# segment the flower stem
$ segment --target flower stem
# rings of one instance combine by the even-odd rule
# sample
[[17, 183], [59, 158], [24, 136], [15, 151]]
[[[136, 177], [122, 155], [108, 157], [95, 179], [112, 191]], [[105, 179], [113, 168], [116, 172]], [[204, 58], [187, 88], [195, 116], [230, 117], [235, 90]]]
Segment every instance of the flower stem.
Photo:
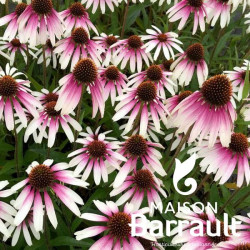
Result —
[[219, 216], [222, 212], [223, 212], [225, 208], [232, 200], [237, 194], [237, 193], [242, 189], [239, 188], [235, 189], [235, 190], [231, 195], [229, 198], [220, 209], [218, 213]]
[[26, 71], [28, 71], [30, 63], [30, 56], [28, 44], [26, 44], [27, 48], [26, 46], [26, 50], [27, 60]]
[[174, 142], [177, 129], [176, 127], [173, 133], [173, 137], [172, 137], [169, 145], [166, 152], [164, 162], [163, 160], [163, 165], [165, 165], [165, 163], [166, 163], [171, 151], [171, 149], [173, 142]]
[[124, 37], [125, 27], [127, 19], [129, 4], [130, 0], [127, 0], [127, 3], [125, 9], [123, 20], [122, 29], [121, 34], [121, 38], [123, 38]]
[[9, 13], [9, 0], [6, 0], [5, 5], [5, 15], [8, 15]]
[[18, 141], [18, 137], [16, 129], [16, 126], [14, 122], [14, 128], [15, 144], [15, 158], [17, 177], [21, 176], [20, 175], [19, 168], [18, 153], [18, 144], [19, 146]]
[[47, 214], [45, 211], [44, 218], [44, 234], [46, 246], [48, 250], [52, 249], [51, 248], [49, 244], [48, 228], [47, 225]]
[[46, 67], [46, 62], [45, 49], [45, 45], [42, 45], [43, 60], [43, 86], [46, 87], [46, 74], [47, 76]]
[[224, 30], [224, 28], [220, 30], [218, 36], [218, 37], [211, 53], [211, 55], [209, 60], [209, 64], [211, 67], [211, 63], [213, 59], [214, 55], [215, 52], [219, 42], [221, 38], [224, 33], [225, 28]]
[[245, 195], [240, 199], [232, 206], [235, 208], [237, 208], [238, 205], [242, 203], [245, 199], [249, 197], [250, 193], [249, 191], [246, 195]]
[[[140, 108], [136, 117], [133, 125], [130, 131], [129, 135], [131, 136], [136, 128], [139, 126], [140, 122], [141, 115], [143, 107], [143, 103], [141, 103]], [[139, 132], [138, 133], [139, 135]]]
[[168, 173], [171, 169], [175, 161], [175, 159], [179, 154], [184, 144], [185, 144], [189, 137], [193, 127], [193, 124], [188, 130], [186, 134], [184, 135], [183, 136], [183, 137], [178, 146], [173, 157], [172, 158], [168, 168], [167, 168], [166, 172]]

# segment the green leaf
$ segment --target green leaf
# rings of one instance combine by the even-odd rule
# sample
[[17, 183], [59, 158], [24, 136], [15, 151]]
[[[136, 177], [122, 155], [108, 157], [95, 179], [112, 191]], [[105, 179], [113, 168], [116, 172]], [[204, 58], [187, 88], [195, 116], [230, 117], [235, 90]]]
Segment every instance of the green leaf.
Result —
[[83, 240], [79, 241], [73, 238], [66, 236], [61, 236], [51, 240], [50, 241], [50, 245], [53, 246], [71, 246], [86, 247], [85, 249], [89, 248], [94, 242], [94, 241], [89, 239], [87, 240]]

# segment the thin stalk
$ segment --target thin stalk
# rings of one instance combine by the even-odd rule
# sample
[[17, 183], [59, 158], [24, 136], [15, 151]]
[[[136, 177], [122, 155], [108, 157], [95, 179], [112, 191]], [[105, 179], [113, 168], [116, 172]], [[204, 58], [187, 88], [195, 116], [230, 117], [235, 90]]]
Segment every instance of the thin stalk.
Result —
[[196, 189], [193, 193], [186, 197], [185, 201], [189, 199], [190, 197], [194, 195], [202, 188], [204, 184], [209, 178], [212, 174], [207, 174], [201, 181], [197, 188]]
[[130, 0], [127, 0], [127, 3], [125, 9], [123, 21], [121, 34], [121, 38], [123, 38], [124, 37], [125, 27], [127, 19], [129, 4]]
[[45, 49], [45, 45], [42, 46], [43, 58], [43, 86], [46, 87], [46, 74], [47, 76], [46, 62]]
[[209, 61], [209, 65], [211, 65], [212, 59], [213, 61], [214, 54], [218, 45], [219, 42], [221, 38], [224, 33], [225, 28], [224, 30], [224, 28], [219, 31], [218, 39], [217, 39], [212, 51], [211, 54]]
[[47, 151], [47, 159], [51, 158], [50, 157], [50, 154], [51, 148], [48, 148]]
[[163, 162], [163, 165], [165, 165], [165, 163], [166, 163], [171, 151], [171, 149], [173, 142], [174, 142], [177, 129], [176, 127], [173, 134], [173, 137], [172, 137], [169, 145], [166, 152], [165, 158]]
[[6, 0], [5, 5], [5, 15], [8, 15], [9, 13], [9, 0]]
[[241, 189], [239, 188], [237, 189], [235, 189], [235, 190], [231, 195], [229, 198], [224, 204], [219, 211], [218, 214], [219, 215], [223, 212], [225, 208], [232, 200], [237, 194]]
[[[83, 100], [83, 96], [86, 90], [86, 86], [84, 85], [83, 84], [82, 91], [82, 92], [80, 100], [77, 108], [76, 117], [76, 121], [80, 123], [80, 118], [82, 107]], [[78, 133], [75, 129], [74, 134], [74, 136], [75, 140], [76, 140], [78, 136]], [[77, 144], [75, 143], [77, 142], [74, 142], [73, 149], [76, 149]]]
[[175, 161], [175, 157], [176, 159], [179, 154], [184, 144], [185, 144], [189, 137], [193, 127], [192, 125], [188, 130], [186, 134], [184, 135], [177, 148], [173, 157], [172, 158], [168, 168], [167, 168], [166, 172], [168, 173], [172, 167]]
[[15, 158], [17, 177], [21, 176], [20, 175], [19, 168], [18, 153], [18, 144], [19, 146], [18, 141], [18, 137], [16, 129], [16, 126], [14, 122], [14, 129], [15, 145]]
[[49, 242], [48, 230], [47, 223], [47, 214], [45, 211], [44, 218], [44, 234], [46, 246], [48, 250], [52, 249], [51, 248]]
[[131, 136], [136, 128], [139, 126], [140, 122], [141, 115], [143, 107], [143, 103], [141, 103], [140, 108], [137, 115], [132, 128], [131, 129], [129, 135]]
[[237, 208], [238, 205], [242, 203], [245, 199], [249, 197], [250, 193], [249, 191], [246, 195], [245, 195], [240, 199], [232, 206], [235, 208]]
[[26, 71], [28, 71], [30, 63], [30, 56], [28, 44], [26, 44], [27, 48], [26, 46], [26, 50], [27, 60]]

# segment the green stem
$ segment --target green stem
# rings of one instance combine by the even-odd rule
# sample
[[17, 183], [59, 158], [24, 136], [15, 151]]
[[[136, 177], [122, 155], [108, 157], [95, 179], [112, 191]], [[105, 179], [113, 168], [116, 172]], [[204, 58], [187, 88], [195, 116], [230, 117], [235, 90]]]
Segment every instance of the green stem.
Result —
[[214, 55], [215, 52], [219, 42], [221, 38], [224, 33], [225, 28], [224, 30], [224, 28], [220, 30], [218, 35], [218, 39], [217, 39], [212, 51], [211, 54], [209, 62], [209, 66], [211, 66], [211, 63], [213, 59]]
[[52, 249], [51, 248], [49, 242], [48, 230], [47, 219], [47, 214], [45, 211], [44, 218], [44, 234], [46, 246], [48, 250]]
[[141, 115], [143, 107], [143, 103], [141, 103], [140, 108], [138, 112], [137, 116], [134, 122], [133, 126], [130, 131], [129, 135], [131, 136], [136, 128], [139, 126], [140, 122]]
[[28, 71], [30, 63], [30, 56], [28, 44], [26, 44], [27, 48], [26, 50], [27, 60], [26, 71]]
[[42, 46], [43, 58], [43, 86], [46, 87], [46, 77], [47, 73], [46, 70], [47, 72], [46, 66], [46, 62], [45, 49], [45, 45]]
[[16, 129], [16, 125], [14, 122], [14, 129], [15, 145], [15, 158], [17, 177], [21, 176], [20, 175], [19, 168], [18, 153], [18, 144], [19, 146], [18, 141], [18, 137]]
[[235, 189], [235, 190], [231, 195], [229, 198], [224, 204], [219, 211], [218, 214], [219, 215], [223, 212], [225, 208], [232, 200], [237, 194], [241, 189], [239, 188], [237, 189]]
[[245, 195], [240, 199], [233, 205], [234, 208], [238, 208], [236, 207], [241, 204], [245, 199], [249, 197], [250, 193], [249, 191], [246, 195]]
[[121, 39], [124, 37], [125, 27], [127, 19], [129, 4], [130, 0], [127, 0], [127, 3], [125, 9], [123, 21], [121, 35]]
[[9, 13], [9, 0], [6, 0], [5, 5], [5, 15], [8, 15]]
[[175, 139], [175, 135], [176, 135], [177, 128], [176, 127], [173, 133], [173, 136], [172, 137], [169, 145], [166, 152], [166, 155], [164, 156], [165, 158], [163, 162], [163, 167], [165, 165], [167, 161], [170, 154], [172, 145]]
[[184, 144], [185, 144], [189, 137], [193, 127], [192, 125], [188, 130], [186, 134], [184, 135], [183, 136], [183, 137], [178, 146], [173, 157], [172, 158], [168, 168], [167, 168], [166, 172], [168, 173], [171, 169], [175, 161], [175, 157], [176, 159], [179, 154]]

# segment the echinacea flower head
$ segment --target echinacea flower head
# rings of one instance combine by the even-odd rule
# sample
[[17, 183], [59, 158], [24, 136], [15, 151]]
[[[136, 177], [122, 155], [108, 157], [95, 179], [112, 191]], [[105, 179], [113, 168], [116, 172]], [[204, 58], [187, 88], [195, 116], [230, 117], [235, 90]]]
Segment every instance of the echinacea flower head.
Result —
[[[13, 205], [18, 211], [14, 220], [14, 225], [18, 226], [26, 219], [29, 212], [33, 211], [33, 219], [34, 227], [37, 232], [43, 230], [44, 213], [46, 212], [49, 219], [54, 228], [56, 228], [58, 224], [54, 207], [50, 196], [57, 196], [75, 215], [80, 216], [80, 210], [76, 204], [84, 205], [81, 197], [71, 189], [62, 184], [63, 183], [83, 187], [87, 187], [87, 183], [74, 177], [73, 172], [68, 170], [69, 165], [66, 163], [58, 163], [53, 165], [53, 160], [48, 159], [41, 164], [37, 162], [33, 162], [26, 170], [28, 177], [11, 188], [14, 192], [22, 188], [23, 188]], [[43, 202], [45, 205], [45, 212], [44, 207]]]
[[191, 13], [195, 14], [194, 15], [194, 23], [193, 30], [192, 34], [194, 35], [196, 33], [198, 26], [198, 24], [200, 28], [203, 33], [205, 30], [205, 23], [204, 19], [207, 15], [206, 10], [206, 5], [203, 0], [182, 0], [169, 9], [167, 12], [169, 19], [170, 22], [174, 22], [180, 19], [182, 19], [181, 20], [178, 26], [178, 30], [181, 30], [185, 25]]
[[146, 65], [149, 66], [149, 61], [153, 62], [152, 56], [148, 53], [145, 52], [146, 49], [142, 46], [144, 45], [140, 36], [136, 35], [132, 35], [127, 39], [121, 40], [111, 46], [111, 48], [114, 47], [119, 46], [119, 47], [116, 51], [113, 57], [114, 59], [114, 64], [118, 66], [121, 62], [121, 69], [125, 68], [128, 62], [130, 63], [130, 69], [132, 73], [135, 72], [136, 68], [139, 73], [142, 69], [143, 61], [145, 61]]
[[5, 30], [3, 37], [3, 39], [9, 40], [10, 41], [16, 37], [18, 30], [18, 19], [20, 15], [24, 12], [28, 5], [25, 3], [19, 3], [16, 7], [14, 12], [5, 16], [1, 18], [0, 19], [0, 26], [2, 26], [8, 23], [8, 27]]
[[175, 59], [175, 55], [173, 49], [173, 48], [182, 53], [183, 51], [179, 45], [177, 44], [182, 44], [182, 42], [177, 39], [178, 35], [174, 32], [170, 32], [162, 33], [160, 29], [155, 26], [151, 26], [154, 28], [152, 29], [147, 29], [146, 32], [150, 35], [146, 35], [142, 36], [142, 40], [151, 40], [144, 44], [145, 49], [146, 48], [145, 52], [147, 53], [152, 51], [155, 47], [156, 49], [154, 55], [154, 60], [156, 61], [159, 56], [160, 52], [163, 51], [164, 56], [168, 61], [171, 57]]
[[[48, 67], [52, 60], [52, 64], [53, 68], [56, 68], [57, 66], [57, 56], [54, 52], [54, 48], [55, 48], [52, 44], [49, 38], [46, 42], [45, 46], [44, 44], [45, 53], [46, 67]], [[42, 64], [44, 59], [43, 54], [43, 48], [41, 48], [37, 51], [36, 56], [38, 57], [37, 64]]]
[[75, 28], [81, 27], [83, 28], [89, 33], [90, 30], [93, 30], [98, 36], [98, 32], [96, 28], [91, 21], [89, 17], [89, 15], [84, 6], [79, 2], [75, 2], [71, 4], [69, 8], [60, 12], [60, 14], [64, 21], [65, 27], [65, 34], [66, 36], [72, 32]]
[[106, 4], [113, 13], [114, 11], [114, 6], [118, 7], [119, 4], [117, 0], [86, 0], [82, 0], [81, 3], [84, 4], [86, 3], [86, 8], [89, 9], [92, 5], [92, 13], [94, 14], [99, 6], [101, 10], [102, 15], [103, 14], [104, 14], [106, 10]]
[[122, 96], [123, 90], [123, 89], [127, 88], [127, 84], [126, 84], [128, 80], [126, 75], [121, 72], [116, 66], [112, 65], [106, 68], [99, 68], [100, 82], [104, 88], [104, 92], [103, 93], [105, 102], [110, 96], [112, 105], [114, 106], [117, 94]]
[[169, 59], [171, 60], [166, 60], [162, 61], [162, 65], [161, 63], [160, 66], [162, 69], [162, 70], [170, 72], [171, 70], [171, 66], [174, 61], [173, 59]]
[[224, 184], [232, 175], [237, 166], [238, 167], [237, 176], [237, 186], [240, 187], [243, 185], [244, 179], [246, 180], [246, 184], [248, 185], [250, 181], [250, 169], [248, 160], [250, 156], [250, 150], [248, 144], [248, 139], [244, 134], [240, 133], [233, 133], [231, 136], [231, 141], [228, 147], [223, 147], [219, 140], [212, 148], [208, 148], [205, 142], [203, 146], [192, 148], [192, 152], [196, 150], [199, 157], [203, 158], [200, 164], [202, 172], [206, 172], [208, 174], [214, 173], [215, 175], [214, 181], [219, 181], [220, 185]]
[[188, 130], [189, 127], [193, 126], [189, 139], [189, 142], [193, 142], [199, 135], [199, 144], [208, 135], [208, 146], [212, 147], [215, 143], [218, 136], [222, 145], [228, 148], [230, 141], [234, 122], [237, 116], [232, 104], [233, 100], [232, 95], [232, 85], [229, 79], [224, 75], [217, 75], [210, 78], [203, 83], [201, 90], [195, 92], [180, 102], [172, 112], [176, 117], [173, 122], [178, 129], [176, 133], [181, 133]]
[[0, 41], [0, 51], [6, 51], [10, 56], [9, 61], [10, 59], [10, 65], [11, 67], [14, 63], [16, 55], [18, 52], [22, 55], [25, 62], [27, 65], [27, 53], [29, 53], [30, 54], [32, 58], [36, 58], [36, 56], [32, 50], [38, 50], [34, 47], [31, 47], [25, 44], [21, 43], [19, 39], [17, 38], [15, 38], [10, 41], [6, 41], [4, 40]]
[[153, 64], [144, 71], [131, 75], [128, 79], [129, 79], [128, 86], [138, 87], [138, 85], [144, 81], [148, 80], [155, 83], [159, 92], [160, 98], [161, 96], [164, 100], [166, 98], [165, 93], [165, 87], [173, 96], [175, 93], [173, 88], [176, 84], [169, 78], [172, 76], [172, 72], [164, 71], [160, 65], [155, 65]]
[[[117, 207], [127, 202], [128, 202], [134, 206], [134, 209], [138, 210], [142, 203], [145, 195], [148, 201], [148, 205], [150, 208], [153, 202], [157, 206], [162, 205], [162, 201], [160, 197], [159, 192], [165, 199], [167, 196], [166, 192], [162, 188], [163, 184], [161, 180], [154, 175], [150, 170], [146, 169], [142, 169], [138, 170], [134, 169], [133, 174], [126, 177], [125, 181], [121, 186], [112, 190], [109, 196], [116, 196], [124, 192], [120, 198], [116, 201]], [[153, 210], [151, 214], [153, 216]]]
[[[14, 221], [13, 216], [15, 216], [16, 212], [16, 210], [10, 205], [2, 201], [0, 201], [0, 231], [4, 236], [6, 239], [10, 237], [11, 233], [6, 226], [4, 222], [11, 224], [13, 224]], [[7, 181], [0, 181], [0, 197], [1, 199], [9, 196], [13, 194], [14, 192], [10, 189], [2, 190], [10, 183]]]
[[[32, 245], [32, 241], [30, 231], [35, 238], [35, 239], [40, 240], [40, 233], [36, 231], [34, 227], [33, 216], [33, 210], [31, 209], [29, 213], [28, 213], [26, 217], [23, 221], [19, 226], [16, 226], [13, 224], [8, 225], [8, 229], [13, 236], [11, 242], [11, 246], [15, 246], [17, 243], [20, 237], [22, 231], [25, 240], [28, 245], [30, 246]], [[2, 241], [6, 241], [8, 237], [4, 237]], [[15, 201], [10, 201], [14, 204]]]
[[[46, 138], [47, 133], [48, 135], [48, 147], [50, 148], [54, 145], [57, 133], [60, 126], [62, 128], [68, 138], [70, 142], [74, 142], [74, 135], [69, 125], [70, 125], [77, 131], [81, 131], [82, 129], [81, 125], [68, 114], [62, 115], [60, 111], [56, 111], [55, 108], [58, 98], [58, 93], [56, 92], [48, 93], [44, 95], [43, 94], [47, 92], [43, 91], [42, 95], [41, 94], [40, 99], [43, 104], [43, 108], [39, 112], [39, 117], [33, 119], [29, 124], [25, 132], [24, 141], [27, 142], [28, 138], [32, 134], [38, 129], [38, 135], [35, 139], [35, 143], [42, 143], [43, 138]], [[48, 127], [48, 133], [46, 131]]]
[[[184, 228], [183, 235], [177, 234], [172, 240], [172, 244], [182, 244], [182, 249], [203, 250], [214, 249], [219, 243], [229, 241], [231, 238], [229, 227], [227, 227], [223, 222], [216, 219], [214, 213], [210, 207], [205, 207], [205, 211], [203, 213], [201, 209], [194, 205], [192, 205], [192, 208], [181, 208], [179, 212], [174, 215], [179, 219], [191, 222], [189, 225], [185, 225]], [[198, 224], [196, 223], [192, 223], [192, 221], [197, 221], [198, 219], [203, 225], [203, 230], [204, 230], [202, 235], [198, 235], [198, 229], [192, 228]], [[212, 236], [207, 233], [208, 222], [211, 234], [215, 234], [219, 230], [216, 228], [220, 228], [220, 236]], [[174, 235], [178, 232], [178, 226], [172, 230], [171, 234]], [[197, 235], [194, 237], [192, 232], [193, 232]], [[227, 236], [226, 232], [227, 230]]]
[[4, 117], [7, 129], [11, 131], [14, 129], [14, 111], [18, 115], [24, 127], [27, 127], [27, 118], [24, 112], [24, 107], [35, 117], [39, 116], [38, 115], [37, 107], [38, 108], [42, 107], [41, 106], [40, 102], [34, 97], [30, 94], [31, 90], [29, 88], [31, 83], [27, 80], [17, 79], [18, 76], [25, 76], [24, 74], [17, 72], [17, 68], [11, 68], [7, 63], [5, 72], [0, 70], [0, 121]]
[[244, 60], [244, 66], [240, 67], [234, 67], [234, 71], [224, 71], [224, 72], [229, 78], [232, 82], [233, 85], [235, 89], [234, 90], [237, 94], [238, 92], [237, 98], [239, 102], [242, 98], [242, 94], [244, 86], [246, 75], [248, 68], [250, 69], [250, 61], [246, 60]]
[[59, 81], [59, 85], [63, 87], [59, 90], [59, 97], [56, 105], [55, 110], [58, 111], [62, 109], [61, 114], [67, 114], [72, 112], [78, 104], [80, 100], [82, 93], [83, 88], [85, 89], [89, 89], [92, 96], [92, 100], [93, 108], [92, 116], [95, 117], [99, 109], [102, 117], [103, 117], [105, 104], [103, 94], [102, 95], [103, 87], [98, 78], [98, 72], [97, 68], [95, 64], [92, 60], [88, 58], [84, 58], [79, 61], [75, 66], [72, 73], [68, 74]]
[[106, 136], [110, 131], [99, 133], [100, 127], [94, 132], [88, 127], [86, 127], [87, 133], [79, 133], [84, 138], [79, 138], [75, 141], [78, 143], [83, 144], [82, 148], [72, 152], [67, 156], [70, 157], [76, 156], [69, 163], [70, 167], [77, 166], [74, 172], [77, 176], [83, 171], [82, 179], [87, 180], [92, 170], [93, 170], [93, 175], [96, 185], [99, 185], [102, 178], [104, 182], [108, 182], [108, 172], [107, 170], [108, 166], [114, 168], [119, 169], [119, 163], [122, 161], [126, 161], [126, 158], [119, 153], [114, 151], [120, 148], [120, 143], [115, 138]]
[[104, 50], [104, 51], [101, 56], [102, 56], [103, 62], [103, 66], [107, 66], [106, 67], [112, 63], [113, 65], [114, 61], [113, 56], [115, 53], [115, 52], [119, 46], [114, 47], [110, 47], [114, 44], [118, 42], [118, 40], [119, 36], [116, 36], [112, 34], [108, 35], [104, 34], [106, 33], [101, 33], [99, 37], [95, 37], [92, 39], [96, 40], [97, 43], [101, 45]]
[[211, 26], [214, 26], [219, 18], [220, 20], [220, 27], [223, 28], [229, 24], [230, 20], [230, 15], [232, 4], [229, 0], [209, 0], [207, 3], [207, 11], [208, 13], [207, 18], [207, 22], [210, 23]]
[[122, 144], [122, 148], [118, 152], [127, 158], [126, 163], [122, 166], [117, 175], [113, 184], [113, 188], [117, 188], [122, 185], [128, 175], [132, 170], [136, 169], [137, 160], [141, 160], [145, 168], [150, 170], [152, 172], [157, 172], [161, 176], [165, 176], [166, 173], [161, 164], [159, 160], [162, 157], [159, 151], [155, 149], [155, 147], [162, 148], [164, 147], [161, 144], [148, 141], [141, 136], [137, 134], [138, 135], [133, 135], [126, 139], [126, 141]]
[[32, 0], [30, 5], [27, 6], [23, 12], [18, 18], [18, 26], [19, 24], [18, 31], [20, 40], [23, 44], [29, 42], [31, 46], [35, 46], [39, 44], [44, 45], [49, 38], [54, 46], [56, 39], [60, 39], [63, 33], [63, 24], [60, 16], [53, 7], [52, 0]]
[[61, 66], [62, 69], [65, 69], [68, 65], [71, 60], [71, 71], [72, 71], [75, 65], [80, 59], [85, 58], [90, 58], [94, 61], [97, 66], [100, 66], [100, 61], [101, 63], [102, 59], [100, 55], [102, 51], [102, 47], [94, 41], [89, 38], [89, 34], [88, 33], [84, 28], [80, 27], [79, 28], [75, 28], [72, 32], [71, 36], [68, 37], [59, 41], [55, 46], [54, 53], [58, 54], [59, 56], [59, 62]]
[[147, 130], [149, 119], [149, 111], [156, 129], [156, 131], [160, 131], [160, 123], [161, 119], [166, 125], [167, 121], [166, 116], [168, 112], [157, 92], [157, 88], [156, 84], [150, 81], [145, 81], [140, 83], [138, 87], [132, 88], [127, 89], [127, 93], [122, 95], [116, 98], [121, 102], [117, 104], [115, 109], [116, 113], [113, 117], [113, 121], [117, 121], [123, 118], [128, 114], [130, 114], [130, 117], [126, 126], [124, 133], [130, 132], [133, 128], [132, 125], [137, 117], [139, 112], [141, 114], [140, 118], [140, 134], [144, 136]]
[[179, 85], [189, 85], [195, 71], [196, 69], [199, 85], [201, 86], [203, 82], [207, 79], [208, 75], [208, 68], [206, 63], [204, 59], [204, 48], [200, 43], [196, 43], [191, 45], [190, 45], [184, 53], [176, 54], [180, 57], [174, 61], [171, 65], [170, 69], [173, 70], [173, 74], [172, 79], [177, 80], [178, 78]]
[[[139, 210], [135, 210], [131, 204], [127, 203], [121, 212], [118, 207], [114, 202], [110, 201], [106, 201], [106, 203], [96, 200], [94, 200], [94, 204], [103, 215], [100, 215], [92, 213], [83, 213], [81, 216], [83, 219], [96, 222], [101, 223], [101, 225], [89, 227], [75, 233], [77, 240], [81, 240], [86, 238], [93, 237], [102, 233], [105, 232], [105, 236], [102, 237], [93, 244], [88, 250], [100, 250], [104, 245], [106, 249], [135, 249], [142, 250], [144, 249], [142, 245], [139, 240], [131, 235], [131, 228], [130, 226], [132, 214], [145, 214], [149, 212], [149, 208], [144, 208]], [[155, 241], [155, 238], [146, 233], [144, 237], [153, 241]], [[136, 221], [138, 224], [138, 219]]]

